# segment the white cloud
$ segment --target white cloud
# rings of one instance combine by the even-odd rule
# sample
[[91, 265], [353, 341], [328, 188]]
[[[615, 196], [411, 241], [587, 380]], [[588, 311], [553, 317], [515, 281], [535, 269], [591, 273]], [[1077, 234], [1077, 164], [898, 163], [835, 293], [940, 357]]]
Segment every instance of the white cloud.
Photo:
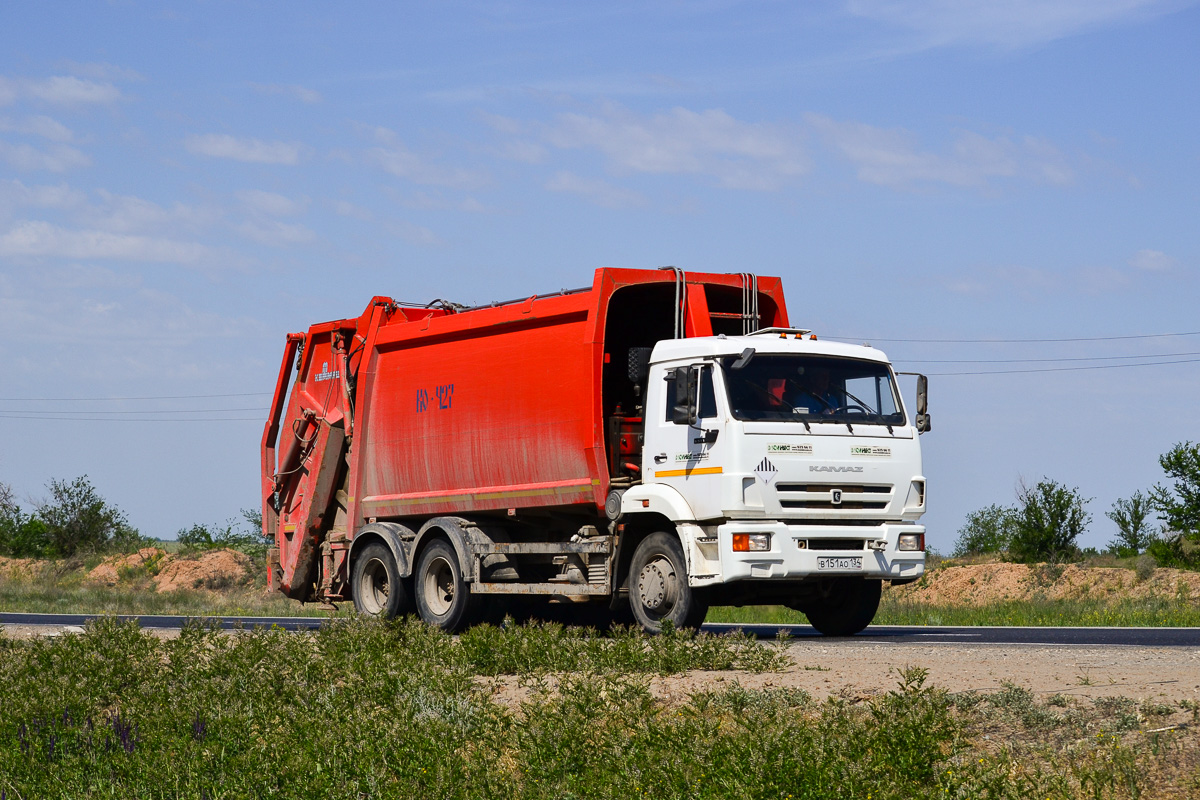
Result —
[[941, 154], [920, 150], [915, 135], [902, 129], [885, 129], [859, 122], [840, 122], [819, 114], [807, 114], [805, 120], [835, 150], [857, 167], [858, 177], [865, 182], [897, 187], [936, 183], [965, 187], [983, 187], [995, 178], [1018, 178], [1061, 185], [1072, 181], [1074, 176], [1070, 166], [1053, 145], [1030, 136], [1016, 141], [1005, 137], [991, 139], [971, 131], [958, 131], [947, 153]]
[[81, 76], [102, 81], [114, 81], [143, 82], [147, 79], [135, 70], [103, 62], [77, 62], [68, 60], [60, 63], [65, 71]]
[[430, 158], [413, 153], [389, 129], [377, 128], [373, 133], [383, 146], [367, 150], [367, 159], [391, 175], [419, 184], [458, 188], [474, 187], [483, 183], [484, 177], [478, 173], [464, 168], [444, 166], [433, 162]]
[[67, 106], [90, 105], [110, 105], [122, 99], [121, 92], [111, 83], [85, 80], [70, 76], [55, 76], [38, 80], [23, 80], [18, 82], [18, 91], [23, 95], [38, 99], [51, 104]]
[[319, 92], [299, 85], [289, 85], [271, 84], [249, 83], [250, 87], [256, 91], [263, 94], [287, 96], [307, 104], [313, 104], [321, 102], [323, 98]]
[[190, 152], [201, 155], [253, 163], [295, 165], [299, 162], [304, 149], [302, 144], [278, 141], [266, 141], [250, 138], [239, 138], [223, 134], [208, 134], [188, 137], [185, 141], [185, 145]]
[[922, 46], [931, 47], [961, 44], [985, 44], [1007, 48], [1016, 48], [1040, 44], [1124, 21], [1161, 15], [1178, 8], [1180, 4], [1172, 0], [848, 0], [846, 7], [851, 14], [915, 32], [922, 37]]
[[0, 206], [8, 205], [12, 206], [63, 209], [78, 207], [85, 203], [86, 198], [83, 192], [71, 188], [65, 184], [54, 186], [27, 186], [18, 180], [0, 181]]
[[350, 217], [365, 221], [371, 221], [375, 218], [371, 211], [348, 201], [342, 200], [338, 200], [333, 203], [334, 212], [340, 216]]
[[623, 189], [602, 180], [585, 178], [566, 171], [559, 171], [544, 185], [547, 190], [574, 194], [603, 207], [614, 208], [624, 208], [645, 205], [645, 198], [635, 192]]
[[775, 189], [807, 172], [810, 167], [799, 142], [800, 132], [787, 126], [741, 122], [718, 108], [697, 112], [679, 107], [647, 118], [617, 107], [608, 107], [601, 115], [563, 114], [542, 135], [549, 144], [564, 149], [590, 149], [604, 153], [614, 170], [658, 174], [689, 174], [710, 176], [729, 188], [760, 190]]
[[437, 246], [444, 242], [429, 228], [401, 220], [388, 222], [385, 227], [392, 233], [410, 244], [422, 246]]
[[41, 221], [21, 221], [0, 236], [0, 255], [12, 257], [49, 257], [79, 259], [111, 259], [188, 264], [196, 263], [207, 255], [207, 248], [200, 244], [153, 237], [118, 234], [99, 230], [67, 229]]
[[72, 140], [73, 135], [70, 129], [50, 117], [38, 115], [19, 120], [0, 118], [0, 131], [11, 132], [33, 135], [57, 142], [67, 142]]
[[239, 200], [251, 211], [272, 216], [292, 216], [303, 213], [307, 209], [309, 202], [308, 198], [293, 199], [280, 194], [259, 190], [245, 190], [235, 193]]
[[65, 172], [71, 169], [90, 165], [91, 159], [84, 153], [76, 148], [65, 145], [57, 144], [41, 149], [25, 143], [13, 144], [0, 140], [0, 159], [16, 169], [23, 171], [31, 171], [44, 170], [54, 172]]
[[238, 233], [254, 241], [267, 245], [276, 247], [310, 243], [316, 240], [316, 234], [311, 230], [301, 225], [285, 223], [277, 220], [254, 220], [239, 224], [234, 228]]
[[86, 207], [78, 216], [88, 227], [115, 233], [152, 233], [160, 236], [170, 232], [193, 231], [203, 228], [217, 221], [221, 215], [218, 209], [192, 206], [176, 202], [168, 208], [135, 196], [116, 195], [105, 190], [98, 190], [100, 203]]
[[1176, 263], [1175, 259], [1161, 251], [1149, 249], [1144, 249], [1137, 252], [1129, 261], [1129, 265], [1140, 270], [1157, 272], [1166, 271], [1172, 268]]

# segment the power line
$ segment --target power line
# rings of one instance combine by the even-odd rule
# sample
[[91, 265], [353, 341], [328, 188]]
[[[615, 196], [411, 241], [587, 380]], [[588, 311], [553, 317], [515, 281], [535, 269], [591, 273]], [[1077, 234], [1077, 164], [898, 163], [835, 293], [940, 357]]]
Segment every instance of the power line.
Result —
[[926, 373], [931, 376], [955, 376], [1030, 373], [1077, 371], [1091, 370], [1125, 368], [1192, 363], [1200, 362], [1200, 358], [1169, 361], [1150, 362], [1131, 364], [1112, 364], [1070, 367], [1042, 368], [1007, 370], [977, 371]]
[[255, 392], [253, 393], [218, 394], [163, 396], [125, 397], [87, 397], [65, 398], [0, 398], [0, 402], [73, 402], [96, 401], [101, 402], [120, 401], [156, 400], [195, 399], [266, 396], [270, 396], [273, 392]]
[[[269, 408], [217, 408], [215, 409], [200, 409], [154, 410], [146, 409], [123, 411], [113, 411], [86, 409], [64, 410], [60, 411], [39, 409], [36, 413], [52, 415], [78, 415], [83, 414], [114, 415], [155, 414], [184, 414], [207, 413], [250, 412], [267, 412]], [[12, 414], [29, 413], [21, 410], [0, 410], [0, 415]]]
[[933, 363], [946, 364], [1038, 363], [1047, 362], [1068, 362], [1091, 361], [1148, 359], [1153, 358], [1171, 358], [1187, 356], [1200, 356], [1200, 352], [1175, 353], [1116, 356], [1094, 357], [1034, 358], [1026, 359], [979, 359], [975, 360], [965, 359], [901, 359], [896, 363], [915, 364]]
[[58, 416], [18, 415], [0, 412], [0, 419], [27, 420], [76, 421], [121, 422], [156, 422], [160, 423], [177, 422], [217, 422], [246, 421], [265, 422], [264, 418], [260, 417], [244, 418], [231, 418], [209, 417], [183, 418], [166, 419], [162, 418], [96, 417], [72, 416]]
[[908, 343], [956, 343], [989, 344], [1089, 342], [1163, 338], [1200, 335], [1200, 331], [1188, 332], [1098, 337], [1044, 338], [1012, 339], [934, 339], [898, 338], [828, 336], [824, 337], [847, 341], [862, 341]]

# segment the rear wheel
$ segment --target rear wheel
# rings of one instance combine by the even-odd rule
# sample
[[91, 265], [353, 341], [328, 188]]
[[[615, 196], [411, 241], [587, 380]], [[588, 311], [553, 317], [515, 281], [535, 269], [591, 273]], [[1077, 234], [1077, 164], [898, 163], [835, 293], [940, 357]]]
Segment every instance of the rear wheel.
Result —
[[421, 553], [414, 576], [414, 589], [418, 613], [424, 622], [449, 632], [457, 632], [468, 626], [474, 619], [478, 596], [471, 594], [470, 587], [464, 579], [456, 551], [449, 541], [439, 538], [430, 543]]
[[411, 610], [409, 594], [401, 578], [391, 549], [383, 542], [373, 542], [365, 547], [355, 560], [351, 581], [351, 595], [356, 608], [360, 613], [387, 618], [395, 617]]
[[677, 628], [697, 628], [702, 624], [708, 609], [707, 601], [688, 585], [685, 559], [682, 546], [677, 536], [663, 532], [656, 532], [646, 537], [637, 547], [631, 561], [628, 581], [629, 603], [635, 619], [649, 633], [661, 632], [663, 623], [668, 621]]
[[850, 636], [862, 631], [871, 623], [878, 609], [881, 597], [882, 581], [851, 578], [836, 578], [831, 581], [827, 591], [821, 591], [821, 597], [805, 607], [804, 611], [811, 625], [822, 634], [828, 636]]

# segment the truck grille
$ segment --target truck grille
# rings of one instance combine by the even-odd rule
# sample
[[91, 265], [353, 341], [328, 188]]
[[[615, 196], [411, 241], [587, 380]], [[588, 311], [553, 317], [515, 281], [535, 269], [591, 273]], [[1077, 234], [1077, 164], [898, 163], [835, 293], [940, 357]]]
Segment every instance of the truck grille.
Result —
[[[778, 483], [775, 488], [782, 508], [792, 509], [849, 510], [884, 510], [892, 500], [893, 486], [887, 485], [811, 484], [789, 483]], [[834, 502], [835, 492], [840, 492], [841, 498], [839, 503]]]

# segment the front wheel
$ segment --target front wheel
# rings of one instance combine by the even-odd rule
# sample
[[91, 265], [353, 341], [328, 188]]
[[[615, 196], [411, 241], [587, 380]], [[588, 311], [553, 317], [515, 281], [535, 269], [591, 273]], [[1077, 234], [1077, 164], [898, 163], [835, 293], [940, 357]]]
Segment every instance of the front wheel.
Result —
[[469, 584], [464, 580], [456, 551], [449, 541], [439, 538], [430, 543], [421, 553], [414, 576], [414, 588], [418, 613], [424, 622], [448, 632], [458, 632], [474, 622], [477, 595], [472, 595]]
[[351, 595], [356, 608], [361, 613], [386, 618], [396, 617], [411, 610], [409, 594], [401, 578], [392, 551], [386, 544], [377, 541], [367, 545], [355, 560], [351, 581]]
[[878, 609], [882, 590], [882, 581], [851, 578], [836, 578], [831, 581], [827, 591], [821, 592], [821, 596], [805, 606], [804, 611], [811, 625], [819, 632], [827, 636], [850, 636], [862, 631], [871, 623]]
[[685, 558], [679, 538], [675, 535], [657, 531], [641, 541], [633, 554], [628, 581], [630, 607], [637, 622], [649, 633], [661, 633], [663, 623], [669, 621], [675, 628], [697, 628], [703, 623], [709, 604], [688, 584]]

